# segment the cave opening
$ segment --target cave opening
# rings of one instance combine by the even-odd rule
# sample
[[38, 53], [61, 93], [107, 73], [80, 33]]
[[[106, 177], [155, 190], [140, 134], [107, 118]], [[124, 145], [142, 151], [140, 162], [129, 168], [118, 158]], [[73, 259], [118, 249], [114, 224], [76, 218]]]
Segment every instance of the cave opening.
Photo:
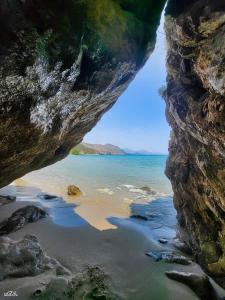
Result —
[[[123, 218], [136, 214], [136, 210], [143, 210], [148, 201], [162, 198], [169, 199], [171, 203], [171, 214], [175, 216], [172, 201], [172, 189], [169, 181], [164, 173], [167, 159], [170, 129], [165, 116], [165, 105], [163, 94], [166, 88], [166, 42], [164, 28], [164, 11], [157, 32], [156, 44], [154, 50], [143, 67], [116, 103], [102, 118], [92, 130], [84, 137], [84, 141], [70, 151], [70, 155], [58, 163], [40, 170], [32, 172], [17, 180], [12, 185], [15, 193], [27, 193], [26, 186], [29, 186], [28, 194], [34, 189], [32, 196], [47, 193], [61, 196], [67, 204], [74, 200], [77, 206], [76, 199], [67, 194], [67, 186], [74, 184], [84, 191], [83, 195], [78, 199], [79, 206], [70, 212], [71, 218], [63, 218], [56, 210], [53, 214], [55, 221], [61, 225], [70, 226], [83, 223], [87, 223], [99, 230], [104, 230], [117, 227], [109, 218], [119, 216]], [[64, 149], [61, 154], [57, 149], [57, 155], [64, 155]], [[108, 197], [114, 200], [109, 202]], [[100, 197], [102, 201], [96, 201]]]

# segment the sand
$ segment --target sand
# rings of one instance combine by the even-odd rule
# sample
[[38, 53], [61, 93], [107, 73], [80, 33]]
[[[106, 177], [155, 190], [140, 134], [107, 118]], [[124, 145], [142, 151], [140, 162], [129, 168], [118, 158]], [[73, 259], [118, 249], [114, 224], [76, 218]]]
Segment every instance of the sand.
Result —
[[[111, 278], [113, 289], [121, 296], [129, 300], [176, 300], [180, 299], [184, 300], [197, 299], [195, 295], [190, 289], [183, 285], [167, 278], [163, 273], [167, 270], [199, 271], [199, 267], [195, 264], [188, 266], [183, 266], [167, 264], [160, 262], [157, 263], [145, 255], [145, 251], [161, 249], [163, 246], [149, 236], [148, 239], [138, 226], [130, 226], [128, 222], [123, 222], [114, 229], [105, 230], [101, 231], [87, 224], [79, 227], [71, 228], [62, 227], [53, 223], [50, 217], [31, 224], [27, 225], [22, 229], [9, 235], [13, 239], [21, 239], [26, 234], [33, 234], [38, 237], [43, 248], [49, 256], [55, 257], [75, 274], [83, 270], [86, 265], [99, 265]], [[18, 295], [16, 299], [26, 300], [35, 289], [48, 282], [53, 275], [52, 271], [46, 272], [38, 276], [14, 279], [8, 279], [0, 282], [0, 299], [5, 299], [3, 294], [9, 290], [16, 291]], [[0, 221], [17, 209], [29, 204], [29, 202], [17, 202], [1, 207], [0, 214]]]

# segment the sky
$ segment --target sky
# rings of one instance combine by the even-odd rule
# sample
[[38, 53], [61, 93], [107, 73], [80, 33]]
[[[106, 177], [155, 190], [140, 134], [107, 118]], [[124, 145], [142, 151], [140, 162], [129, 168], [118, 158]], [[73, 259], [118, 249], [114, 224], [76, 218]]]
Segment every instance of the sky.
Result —
[[126, 90], [120, 97], [114, 106], [104, 115], [95, 128], [85, 136], [84, 141], [88, 143], [103, 144], [110, 143], [118, 146], [124, 149], [141, 150], [145, 150], [153, 152], [168, 153], [168, 144], [170, 129], [166, 121], [165, 114], [165, 104], [163, 99], [159, 96], [158, 91], [161, 86], [166, 84], [166, 70], [165, 66], [166, 48], [165, 36], [163, 28], [164, 17], [162, 17], [157, 33], [157, 40], [155, 49], [143, 68], [139, 72], [136, 77]]

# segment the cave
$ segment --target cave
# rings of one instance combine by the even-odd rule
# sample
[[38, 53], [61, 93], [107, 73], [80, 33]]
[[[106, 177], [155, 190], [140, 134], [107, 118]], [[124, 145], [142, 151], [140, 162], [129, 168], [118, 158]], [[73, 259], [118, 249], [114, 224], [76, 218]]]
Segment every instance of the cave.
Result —
[[[167, 73], [166, 88], [163, 92], [163, 97], [166, 103], [166, 118], [172, 130], [169, 145], [169, 155], [166, 166], [166, 173], [172, 185], [174, 206], [177, 212], [180, 239], [190, 248], [194, 259], [201, 267], [205, 273], [203, 290], [208, 292], [208, 299], [220, 299], [208, 281], [211, 276], [221, 287], [225, 288], [225, 248], [224, 244], [225, 176], [225, 133], [224, 112], [225, 74], [224, 70], [225, 52], [225, 4], [219, 0], [186, 0], [181, 2], [177, 0], [164, 1], [106, 0], [62, 1], [24, 0], [1, 1], [0, 6], [0, 187], [4, 188], [12, 182], [32, 171], [41, 169], [65, 158], [73, 147], [80, 143], [85, 135], [96, 125], [105, 112], [109, 110], [134, 79], [139, 70], [145, 65], [154, 50], [157, 30], [162, 12], [165, 6], [165, 31], [167, 43]], [[39, 266], [33, 275], [46, 268], [46, 264], [53, 264], [59, 271], [68, 272], [57, 262], [50, 261], [43, 254], [39, 259]], [[34, 213], [37, 219], [43, 217], [43, 212], [30, 207], [23, 222], [30, 222]], [[23, 247], [28, 242], [38, 249], [39, 245], [37, 240], [28, 236], [22, 242], [18, 242], [18, 247]], [[102, 274], [98, 269], [90, 269], [87, 281], [93, 275], [100, 281]], [[204, 293], [191, 286], [199, 298], [206, 299]], [[19, 232], [9, 237], [17, 239], [22, 237]]]

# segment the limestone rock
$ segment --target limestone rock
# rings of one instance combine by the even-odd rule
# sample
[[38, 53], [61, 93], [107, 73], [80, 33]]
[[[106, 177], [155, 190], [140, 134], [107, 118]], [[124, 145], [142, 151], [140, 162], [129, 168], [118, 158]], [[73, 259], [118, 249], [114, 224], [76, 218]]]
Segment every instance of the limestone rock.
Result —
[[78, 196], [82, 194], [81, 190], [79, 189], [80, 188], [74, 185], [69, 185], [67, 189], [67, 194], [69, 195], [73, 195]]
[[225, 276], [225, 270], [222, 266], [225, 258], [225, 245], [224, 241], [225, 231], [225, 119], [225, 92], [224, 87], [225, 73], [225, 6], [223, 1], [188, 0], [184, 3], [176, 0], [170, 2], [167, 10], [165, 27], [168, 47], [167, 64], [167, 89], [165, 93], [167, 118], [172, 128], [171, 138], [169, 146], [169, 157], [167, 164], [166, 173], [172, 183], [174, 194], [174, 203], [178, 213], [179, 225], [187, 231], [187, 241], [194, 253], [199, 263], [209, 272], [220, 269], [220, 275]]
[[60, 268], [62, 273], [67, 275], [71, 273], [65, 268], [56, 260], [47, 256], [42, 250], [37, 238], [32, 235], [25, 235], [23, 239], [19, 241], [13, 241], [12, 239], [5, 237], [0, 237], [0, 280], [10, 277], [15, 277], [34, 276], [39, 274], [47, 270]]
[[29, 223], [35, 222], [42, 218], [43, 218], [48, 214], [44, 210], [33, 205], [29, 205], [29, 206], [24, 207], [16, 211], [8, 218], [4, 220], [0, 223], [0, 235], [4, 235], [18, 230], [25, 226], [28, 222]]

